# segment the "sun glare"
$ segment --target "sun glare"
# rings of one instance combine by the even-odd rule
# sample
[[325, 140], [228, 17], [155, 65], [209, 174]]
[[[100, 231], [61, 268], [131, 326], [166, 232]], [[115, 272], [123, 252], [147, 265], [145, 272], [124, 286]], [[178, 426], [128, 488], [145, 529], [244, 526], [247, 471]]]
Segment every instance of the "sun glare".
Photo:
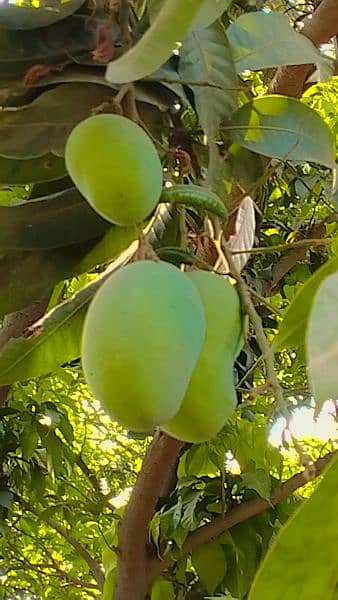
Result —
[[[310, 438], [317, 439], [324, 442], [330, 440], [338, 440], [338, 425], [336, 419], [336, 410], [334, 402], [328, 400], [324, 405], [320, 414], [316, 420], [314, 417], [314, 409], [307, 407], [296, 408], [291, 419], [289, 429], [296, 439], [305, 439]], [[283, 436], [286, 426], [286, 422], [284, 418], [279, 418], [270, 430], [269, 440], [271, 444], [278, 447], [282, 444]]]

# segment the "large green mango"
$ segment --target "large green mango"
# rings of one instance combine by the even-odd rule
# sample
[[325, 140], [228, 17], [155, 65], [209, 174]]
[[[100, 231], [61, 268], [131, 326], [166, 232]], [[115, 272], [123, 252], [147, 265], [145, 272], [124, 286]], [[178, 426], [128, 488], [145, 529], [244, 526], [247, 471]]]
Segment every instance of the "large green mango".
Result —
[[239, 298], [235, 289], [226, 278], [204, 271], [193, 271], [186, 274], [193, 282], [198, 290], [204, 306], [207, 324], [207, 330], [205, 342], [198, 362], [194, 371], [188, 388], [180, 409], [174, 417], [162, 427], [164, 431], [176, 438], [189, 442], [198, 443], [212, 439], [222, 428], [234, 409], [237, 401], [233, 377], [233, 364], [240, 345], [242, 330], [241, 314]]
[[164, 262], [140, 261], [125, 267], [111, 276], [98, 291], [89, 307], [84, 326], [82, 345], [82, 361], [85, 377], [94, 394], [101, 402], [112, 418], [129, 429], [136, 431], [148, 431], [170, 419], [179, 409], [201, 351], [205, 337], [206, 323], [203, 305], [199, 294], [193, 283], [174, 266]]

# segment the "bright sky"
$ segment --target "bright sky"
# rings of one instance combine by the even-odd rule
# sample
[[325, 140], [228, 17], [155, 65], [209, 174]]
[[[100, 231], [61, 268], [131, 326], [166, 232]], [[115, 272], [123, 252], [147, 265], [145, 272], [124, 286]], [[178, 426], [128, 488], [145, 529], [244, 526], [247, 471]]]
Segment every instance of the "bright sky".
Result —
[[[293, 412], [293, 416], [290, 423], [290, 429], [294, 436], [299, 439], [311, 438], [315, 438], [322, 441], [333, 440], [338, 440], [338, 425], [335, 419], [335, 407], [333, 402], [329, 401], [324, 404], [324, 406], [317, 420], [314, 420], [314, 409], [306, 407], [296, 408]], [[285, 426], [285, 418], [279, 418], [272, 428], [270, 433], [269, 440], [273, 445], [278, 446], [282, 443], [282, 433]]]

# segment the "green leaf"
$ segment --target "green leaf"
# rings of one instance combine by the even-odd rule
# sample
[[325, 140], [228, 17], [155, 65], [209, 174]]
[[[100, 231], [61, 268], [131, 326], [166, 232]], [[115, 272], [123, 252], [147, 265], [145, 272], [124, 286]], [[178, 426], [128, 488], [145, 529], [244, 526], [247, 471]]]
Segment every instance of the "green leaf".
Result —
[[[233, 0], [204, 0], [204, 1], [195, 18], [191, 26], [191, 30], [199, 30], [210, 26], [215, 21], [222, 16], [222, 15], [229, 7]], [[165, 0], [147, 0], [147, 10], [151, 23], [153, 22]]]
[[114, 226], [109, 228], [102, 238], [97, 242], [76, 266], [73, 273], [80, 274], [92, 270], [94, 267], [104, 263], [116, 257], [130, 245], [138, 236], [137, 228], [133, 226], [125, 227]]
[[174, 50], [176, 43], [182, 41], [186, 35], [200, 7], [202, 6], [203, 0], [185, 0], [184, 4], [179, 0], [166, 0], [160, 8], [154, 20], [149, 28], [133, 48], [132, 48], [119, 58], [108, 65], [106, 73], [106, 77], [109, 82], [120, 83], [126, 83], [140, 79], [152, 73], [162, 65], [167, 60]]
[[0, 506], [4, 507], [9, 509], [12, 505], [14, 498], [14, 496], [10, 491], [6, 490], [0, 490]]
[[8, 159], [0, 156], [0, 185], [22, 185], [39, 183], [40, 182], [57, 180], [64, 177], [66, 170], [63, 158], [57, 157], [52, 154], [48, 154], [38, 158], [23, 160]]
[[61, 1], [50, 0], [44, 1], [43, 5], [38, 7], [20, 4], [8, 3], [3, 2], [0, 12], [0, 26], [6, 29], [22, 30], [29, 29], [33, 29], [48, 26], [67, 17], [80, 8], [85, 0], [71, 0]]
[[154, 582], [151, 589], [151, 593], [150, 600], [175, 600], [176, 597], [174, 588], [173, 583], [162, 578], [157, 578]]
[[212, 594], [225, 577], [227, 568], [227, 564], [225, 554], [221, 545], [217, 542], [211, 542], [193, 551], [191, 557], [192, 564], [196, 570], [200, 580], [205, 586], [208, 592]]
[[30, 460], [32, 458], [33, 454], [37, 447], [40, 439], [40, 437], [36, 429], [31, 426], [25, 429], [22, 434], [20, 438], [20, 444], [22, 451], [23, 456], [26, 460]]
[[265, 598], [272, 600], [282, 600], [286, 597], [310, 600], [327, 599], [332, 598], [337, 583], [337, 564], [335, 559], [338, 540], [338, 515], [337, 511], [338, 495], [338, 457], [336, 457], [324, 474], [323, 478], [310, 498], [304, 501], [279, 533], [258, 571], [249, 595], [249, 600], [261, 600]]
[[199, 264], [199, 259], [195, 255], [181, 247], [170, 246], [166, 246], [162, 248], [156, 248], [156, 252], [159, 257], [163, 260], [174, 264], [179, 267], [182, 263], [189, 264]]
[[23, 159], [31, 159], [41, 157], [47, 154], [51, 153], [60, 157], [64, 154], [65, 143], [71, 131], [77, 123], [90, 116], [92, 109], [102, 104], [107, 98], [107, 88], [103, 85], [75, 83], [64, 83], [40, 94], [32, 103], [16, 109], [6, 108], [0, 111], [0, 156], [8, 158]]
[[110, 570], [106, 573], [104, 586], [102, 596], [102, 600], [114, 600], [115, 592], [114, 594], [117, 576], [117, 569], [115, 568]]
[[92, 270], [97, 266], [115, 258], [130, 245], [136, 237], [135, 229], [131, 227], [124, 227], [112, 226], [101, 239], [67, 247], [43, 252], [27, 252], [6, 256], [0, 260], [0, 285], [1, 289], [0, 302], [0, 318], [7, 314], [21, 309], [31, 304], [38, 299], [43, 297], [60, 281]]
[[[249, 521], [241, 523], [231, 528], [231, 535], [235, 550], [234, 563], [229, 562], [225, 584], [230, 590], [233, 595], [241, 599], [245, 597], [250, 588], [257, 569], [258, 564], [261, 552], [261, 542], [254, 526], [249, 519]], [[229, 546], [225, 546], [228, 557]]]
[[323, 280], [329, 275], [338, 270], [338, 257], [333, 257], [318, 269], [302, 286], [287, 310], [279, 328], [279, 331], [273, 341], [273, 347], [275, 351], [285, 348], [296, 348], [305, 344], [305, 334], [309, 316], [313, 302], [314, 297]]
[[247, 103], [234, 113], [230, 127], [224, 127], [225, 131], [230, 130], [233, 140], [248, 149], [261, 154], [283, 160], [290, 160], [316, 163], [331, 168], [335, 168], [335, 153], [332, 133], [327, 125], [315, 111], [296, 99], [277, 95], [272, 95], [257, 98]]
[[0, 206], [0, 219], [1, 223], [0, 236], [0, 252], [4, 253], [10, 250], [39, 250], [62, 247], [96, 238], [107, 230], [111, 225], [97, 214], [75, 188], [70, 188], [54, 194], [11, 206]]
[[4, 347], [0, 353], [0, 384], [10, 383], [35, 377], [51, 372], [57, 367], [79, 357], [83, 323], [89, 303], [97, 290], [113, 271], [117, 269], [130, 259], [134, 252], [137, 245], [135, 242], [109, 268], [102, 276], [76, 294], [71, 300], [65, 302], [51, 311], [42, 319], [30, 328], [26, 335], [10, 340]]
[[227, 220], [228, 212], [218, 195], [206, 188], [192, 184], [187, 185], [183, 184], [174, 185], [169, 188], [164, 188], [160, 198], [160, 202], [167, 202], [187, 206], [196, 210], [198, 213], [209, 212], [216, 215], [225, 220]]
[[309, 374], [310, 381], [314, 392], [314, 397], [316, 408], [318, 414], [324, 402], [329, 399], [334, 400], [338, 397], [338, 339], [337, 335], [338, 327], [338, 272], [326, 278], [319, 288], [314, 298], [309, 320], [307, 335], [307, 351]]
[[237, 72], [242, 72], [246, 70], [258, 70], [278, 67], [284, 65], [315, 64], [321, 75], [321, 81], [329, 78], [333, 71], [333, 61], [318, 50], [308, 38], [294, 30], [287, 16], [275, 11], [269, 13], [259, 12], [248, 13], [239, 17], [227, 30], [229, 40], [234, 56]]
[[207, 444], [200, 444], [198, 445], [193, 445], [181, 458], [179, 470], [179, 476], [183, 475], [200, 477], [206, 475], [214, 474], [219, 472], [219, 467], [216, 468], [210, 457], [209, 449]]
[[74, 440], [74, 432], [73, 427], [69, 420], [67, 416], [59, 413], [59, 421], [57, 424], [57, 428], [60, 430], [64, 437], [66, 441], [71, 445]]
[[190, 86], [194, 92], [197, 112], [202, 127], [207, 136], [212, 138], [219, 126], [223, 118], [230, 116], [237, 106], [237, 91], [238, 83], [233, 60], [231, 52], [224, 29], [218, 22], [206, 29], [190, 33], [185, 40], [180, 54], [179, 73], [182, 80], [187, 80], [201, 84], [194, 86], [191, 82]]
[[203, 29], [209, 26], [222, 16], [223, 13], [228, 9], [231, 4], [233, 0], [205, 0], [197, 15], [192, 25], [192, 29], [195, 30]]
[[241, 474], [241, 478], [243, 483], [246, 488], [251, 489], [257, 492], [257, 494], [263, 498], [268, 499], [270, 498], [271, 488], [271, 483], [270, 478], [268, 473], [262, 469], [256, 469], [258, 470], [243, 472]]
[[116, 567], [117, 563], [117, 551], [113, 547], [117, 548], [118, 540], [118, 530], [117, 523], [113, 522], [112, 526], [104, 534], [104, 538], [102, 534], [102, 539], [101, 543], [102, 547], [102, 561], [104, 568], [106, 572], [110, 571]]
[[180, 524], [184, 528], [189, 530], [192, 529], [195, 522], [195, 511], [202, 494], [202, 490], [191, 490], [184, 496], [183, 505], [183, 512]]

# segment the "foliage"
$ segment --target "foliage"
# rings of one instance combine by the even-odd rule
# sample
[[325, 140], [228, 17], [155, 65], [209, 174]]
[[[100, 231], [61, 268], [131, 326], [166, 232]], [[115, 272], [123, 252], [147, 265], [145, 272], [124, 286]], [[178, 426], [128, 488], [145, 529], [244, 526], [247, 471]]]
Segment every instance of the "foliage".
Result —
[[[216, 439], [200, 444], [178, 447], [174, 473], [162, 469], [165, 480], [146, 533], [153, 578], [148, 584], [150, 600], [196, 600], [210, 597], [237, 600], [282, 596], [293, 591], [291, 577], [306, 584], [306, 599], [315, 588], [318, 597], [335, 599], [338, 572], [334, 554], [338, 521], [335, 510], [336, 460], [317, 486], [314, 481], [328, 461], [324, 457], [337, 449], [337, 440], [300, 439], [289, 432], [293, 413], [302, 406], [319, 412], [327, 399], [336, 399], [337, 214], [336, 210], [337, 84], [332, 58], [314, 46], [318, 44], [316, 11], [302, 36], [299, 25], [316, 9], [311, 2], [202, 1], [146, 0], [94, 4], [70, 0], [64, 3], [29, 2], [0, 5], [0, 288], [0, 386], [0, 599], [112, 599], [118, 573], [120, 524], [152, 437], [130, 432], [111, 422], [85, 384], [79, 358], [83, 322], [91, 299], [110, 273], [134, 259], [157, 256], [174, 264], [232, 273], [237, 280], [244, 311], [249, 313], [245, 343], [234, 368], [238, 407]], [[164, 168], [165, 184], [159, 205], [139, 228], [111, 226], [91, 209], [69, 178], [65, 167], [64, 148], [71, 129], [88, 116], [101, 113], [120, 113], [139, 123], [154, 141]], [[32, 304], [42, 302], [41, 319], [11, 332], [12, 326]], [[270, 433], [281, 418], [286, 422], [278, 448], [271, 443]], [[338, 31], [338, 14], [333, 7], [325, 23], [332, 23], [332, 36]], [[304, 556], [304, 541], [311, 533], [311, 562]], [[316, 66], [321, 82], [311, 84], [311, 64]], [[324, 548], [329, 557], [318, 561], [316, 552]]]

